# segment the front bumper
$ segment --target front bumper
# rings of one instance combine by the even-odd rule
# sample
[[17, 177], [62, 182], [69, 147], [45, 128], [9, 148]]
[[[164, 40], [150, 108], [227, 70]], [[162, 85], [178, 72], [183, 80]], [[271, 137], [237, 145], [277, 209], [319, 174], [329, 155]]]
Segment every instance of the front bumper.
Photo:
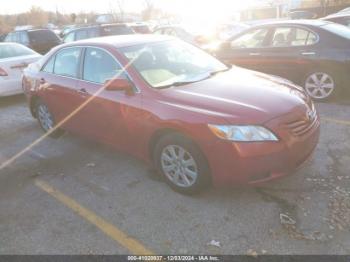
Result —
[[[211, 146], [208, 161], [211, 169], [213, 182], [215, 186], [236, 185], [259, 185], [275, 179], [290, 175], [303, 165], [312, 155], [318, 143], [320, 132], [320, 124], [317, 118], [314, 127], [305, 134], [301, 136], [292, 136], [289, 131], [281, 128], [278, 134], [281, 139], [277, 142], [245, 143], [231, 143], [227, 141], [219, 141]], [[278, 120], [267, 123], [267, 128], [269, 125], [274, 126], [278, 125]]]

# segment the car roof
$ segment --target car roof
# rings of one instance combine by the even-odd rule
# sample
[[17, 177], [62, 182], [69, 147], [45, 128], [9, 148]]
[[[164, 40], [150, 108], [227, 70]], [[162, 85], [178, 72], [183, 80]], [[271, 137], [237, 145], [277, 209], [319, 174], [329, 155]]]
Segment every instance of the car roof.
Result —
[[180, 25], [160, 25], [162, 26], [158, 26], [155, 30], [157, 30], [169, 28], [184, 28]]
[[290, 20], [276, 21], [272, 21], [266, 22], [262, 24], [258, 25], [256, 25], [257, 27], [261, 26], [272, 25], [295, 25], [312, 26], [317, 26], [315, 27], [323, 26], [330, 23], [330, 22], [322, 20], [312, 19], [304, 19], [306, 20], [301, 19], [299, 20]]
[[82, 30], [94, 28], [110, 27], [117, 26], [126, 26], [127, 28], [127, 24], [123, 23], [111, 23], [109, 24], [94, 24], [83, 26], [76, 28], [72, 29], [74, 30], [69, 31], [69, 33], [76, 32]]
[[64, 45], [66, 46], [85, 45], [101, 46], [99, 45], [109, 45], [118, 48], [132, 46], [136, 45], [147, 44], [165, 41], [176, 39], [176, 38], [170, 36], [160, 35], [155, 35], [149, 34], [141, 35], [136, 34], [132, 35], [121, 35], [101, 37], [81, 40], [74, 42], [66, 44]]
[[14, 42], [0, 42], [0, 46], [10, 45], [23, 46], [21, 44]]
[[53, 31], [47, 28], [33, 28], [31, 29], [15, 30], [11, 31], [14, 32], [26, 32], [41, 31]]
[[332, 14], [322, 18], [320, 19], [324, 19], [327, 20], [325, 19], [335, 18], [350, 17], [350, 13], [334, 13], [336, 14]]

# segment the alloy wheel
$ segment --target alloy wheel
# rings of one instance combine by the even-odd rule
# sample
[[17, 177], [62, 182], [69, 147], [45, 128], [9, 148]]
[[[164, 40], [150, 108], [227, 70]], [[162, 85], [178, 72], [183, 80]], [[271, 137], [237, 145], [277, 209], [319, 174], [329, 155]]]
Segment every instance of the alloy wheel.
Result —
[[318, 72], [310, 75], [306, 80], [305, 84], [305, 88], [307, 92], [312, 98], [317, 99], [324, 99], [329, 97], [333, 92], [335, 87], [335, 83], [332, 77], [329, 75], [325, 73]]
[[38, 106], [38, 110], [37, 115], [41, 125], [46, 132], [52, 129], [54, 125], [53, 117], [52, 116], [47, 106], [43, 104], [41, 104]]
[[177, 186], [185, 188], [190, 187], [195, 184], [198, 177], [198, 170], [196, 162], [192, 156], [187, 150], [180, 146], [176, 145], [168, 145], [162, 150], [161, 157], [161, 166], [164, 173], [171, 182]]

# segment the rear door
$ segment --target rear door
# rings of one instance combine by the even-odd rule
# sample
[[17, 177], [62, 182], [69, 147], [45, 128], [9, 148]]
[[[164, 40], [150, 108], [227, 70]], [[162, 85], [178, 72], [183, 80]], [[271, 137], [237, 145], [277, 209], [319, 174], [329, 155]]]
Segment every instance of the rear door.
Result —
[[220, 59], [227, 63], [233, 64], [244, 67], [249, 69], [256, 70], [264, 72], [265, 70], [264, 50], [269, 41], [270, 33], [270, 27], [265, 27], [263, 28], [256, 28], [248, 31], [234, 38], [226, 44], [223, 48], [217, 55]]
[[67, 47], [69, 48], [64, 48], [59, 51], [45, 64], [40, 73], [40, 86], [41, 96], [49, 107], [50, 111], [53, 113], [56, 123], [64, 121], [63, 128], [73, 131], [77, 131], [79, 125], [76, 121], [77, 117], [76, 113], [83, 102], [78, 93], [77, 86], [77, 79], [80, 65], [81, 49], [80, 47]]
[[296, 26], [279, 26], [274, 28], [271, 39], [268, 45], [264, 50], [264, 56], [265, 72], [283, 77], [299, 83], [307, 72], [311, 69], [317, 59], [317, 55], [318, 49], [317, 50], [318, 35], [307, 28]]

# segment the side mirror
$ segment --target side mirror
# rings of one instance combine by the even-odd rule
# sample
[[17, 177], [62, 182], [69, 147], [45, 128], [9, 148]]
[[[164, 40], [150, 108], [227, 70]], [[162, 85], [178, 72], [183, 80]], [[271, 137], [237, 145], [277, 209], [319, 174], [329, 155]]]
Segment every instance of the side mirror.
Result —
[[133, 87], [132, 83], [127, 79], [123, 78], [118, 78], [114, 79], [108, 80], [105, 82], [105, 90], [108, 91], [132, 91]]

